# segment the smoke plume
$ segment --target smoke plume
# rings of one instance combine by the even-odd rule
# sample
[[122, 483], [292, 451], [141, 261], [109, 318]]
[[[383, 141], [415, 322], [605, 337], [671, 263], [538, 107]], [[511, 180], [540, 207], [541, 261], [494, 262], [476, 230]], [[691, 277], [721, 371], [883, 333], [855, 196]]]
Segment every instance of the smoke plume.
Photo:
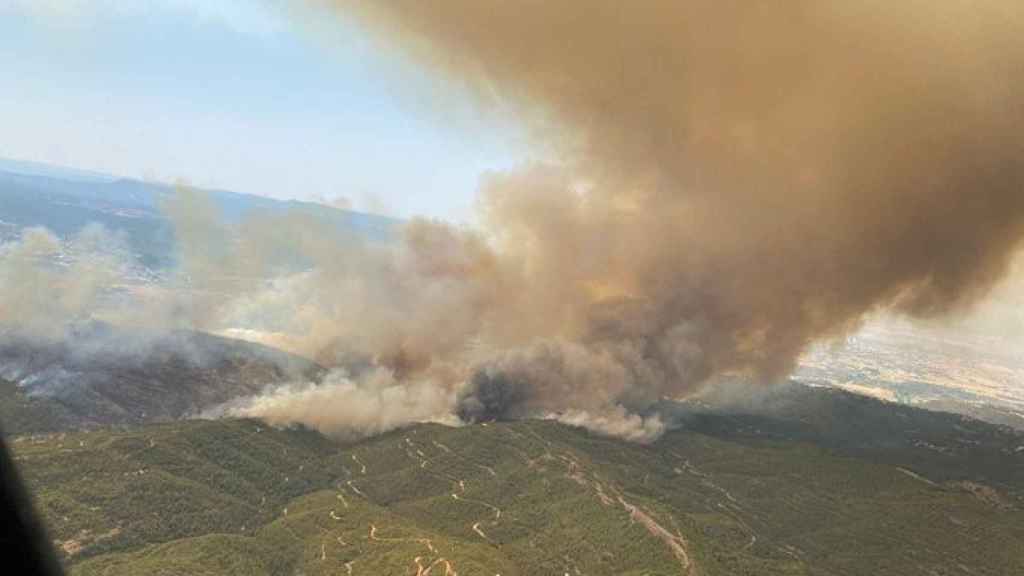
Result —
[[414, 422], [438, 420], [449, 424], [456, 420], [449, 416], [452, 400], [442, 387], [425, 380], [411, 383], [397, 381], [389, 370], [376, 369], [354, 379], [341, 370], [332, 371], [319, 384], [305, 383], [280, 387], [260, 396], [240, 400], [214, 409], [205, 416], [257, 416], [275, 426], [305, 425], [337, 438], [354, 439], [381, 433]]
[[785, 376], [808, 343], [855, 329], [865, 313], [884, 308], [924, 319], [964, 309], [986, 294], [1004, 274], [1024, 232], [1024, 93], [1024, 9], [1003, 0], [825, 3], [807, 0], [764, 4], [726, 0], [511, 2], [468, 0], [378, 2], [343, 0], [330, 5], [369, 28], [386, 47], [453, 80], [478, 98], [483, 112], [518, 114], [538, 142], [559, 152], [550, 166], [491, 176], [480, 195], [485, 238], [431, 223], [412, 223], [399, 256], [371, 277], [384, 282], [384, 311], [367, 308], [355, 325], [376, 332], [359, 344], [403, 378], [447, 364], [465, 379], [458, 410], [466, 417], [519, 416], [544, 411], [640, 408], [662, 397], [685, 393], [721, 374], [744, 373], [769, 382]]
[[340, 0], [326, 5], [374, 33], [380, 46], [448, 78], [455, 89], [474, 95], [482, 114], [514, 114], [541, 149], [555, 151], [545, 163], [487, 176], [481, 185], [479, 229], [462, 228], [424, 219], [407, 222], [390, 241], [361, 240], [308, 213], [256, 215], [229, 230], [199, 198], [186, 194], [169, 206], [183, 250], [180, 283], [190, 294], [173, 315], [206, 330], [240, 334], [308, 356], [341, 372], [321, 387], [297, 386], [251, 400], [233, 411], [348, 436], [454, 412], [466, 420], [547, 415], [641, 441], [658, 435], [664, 423], [637, 415], [664, 398], [685, 395], [720, 377], [740, 376], [770, 383], [786, 376], [809, 343], [855, 330], [866, 314], [884, 309], [921, 319], [970, 308], [1005, 275], [1024, 233], [1024, 8], [1006, 0], [821, 2], [808, 0], [766, 3], [731, 0], [394, 1]]
[[44, 228], [31, 228], [24, 230], [19, 239], [0, 244], [0, 339], [20, 338], [38, 341], [54, 341], [63, 339], [74, 323], [90, 318], [102, 305], [104, 298], [124, 271], [127, 261], [121, 240], [98, 225], [88, 225], [66, 243]]

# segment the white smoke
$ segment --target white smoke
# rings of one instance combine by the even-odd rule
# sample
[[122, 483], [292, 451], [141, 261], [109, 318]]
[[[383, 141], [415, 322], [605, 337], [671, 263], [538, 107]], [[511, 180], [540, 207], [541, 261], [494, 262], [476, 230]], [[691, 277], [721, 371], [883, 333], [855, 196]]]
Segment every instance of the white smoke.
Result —
[[25, 229], [18, 240], [0, 245], [0, 332], [34, 339], [57, 340], [64, 337], [68, 328], [77, 323], [91, 319], [100, 310], [105, 298], [123, 276], [128, 263], [122, 239], [94, 223], [83, 229], [66, 243], [47, 229], [39, 228]]
[[281, 426], [304, 425], [336, 438], [353, 439], [374, 435], [414, 423], [429, 421], [453, 422], [451, 415], [455, 398], [435, 383], [427, 381], [399, 382], [389, 370], [378, 368], [358, 377], [351, 377], [342, 370], [331, 371], [320, 384], [300, 383], [280, 387], [260, 396], [249, 398], [214, 411], [208, 414], [260, 418], [272, 425]]
[[569, 425], [583, 428], [602, 435], [620, 438], [630, 441], [642, 443], [650, 443], [657, 439], [666, 431], [667, 427], [660, 415], [656, 414], [645, 416], [630, 413], [620, 406], [616, 406], [597, 413], [578, 410], [569, 410], [563, 413], [548, 415], [547, 418]]

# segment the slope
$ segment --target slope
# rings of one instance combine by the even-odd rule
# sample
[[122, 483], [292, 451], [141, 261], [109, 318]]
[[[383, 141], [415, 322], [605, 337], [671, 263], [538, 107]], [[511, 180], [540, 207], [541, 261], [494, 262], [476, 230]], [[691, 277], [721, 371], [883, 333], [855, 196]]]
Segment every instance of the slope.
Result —
[[[0, 377], [17, 385], [12, 389], [8, 383], [0, 397], [0, 414], [11, 413], [11, 419], [2, 421], [9, 434], [64, 431], [83, 428], [172, 420], [194, 414], [239, 397], [258, 393], [268, 386], [298, 379], [316, 379], [322, 374], [323, 368], [306, 359], [256, 344], [192, 331], [152, 334], [92, 323], [79, 328], [73, 338], [53, 342], [28, 340], [0, 335]], [[29, 408], [40, 414], [41, 418], [27, 418], [24, 411]]]
[[[829, 445], [828, 435], [786, 434], [783, 416], [764, 417], [754, 425], [745, 414], [705, 414], [648, 447], [603, 437], [550, 421], [492, 423], [454, 428], [424, 424], [348, 445], [338, 445], [310, 432], [273, 430], [255, 421], [189, 421], [124, 430], [17, 439], [14, 445], [20, 463], [74, 574], [452, 574], [1010, 574], [1024, 572], [1022, 436], [969, 420], [958, 424], [975, 444], [970, 458], [909, 442], [863, 451]], [[1003, 459], [1001, 476], [973, 468], [978, 457]], [[808, 389], [816, 407], [848, 401], [829, 392]], [[907, 434], [917, 434], [931, 414], [910, 409]], [[860, 408], [884, 421], [893, 406], [879, 403]], [[823, 418], [842, 419], [845, 412], [835, 409]]]

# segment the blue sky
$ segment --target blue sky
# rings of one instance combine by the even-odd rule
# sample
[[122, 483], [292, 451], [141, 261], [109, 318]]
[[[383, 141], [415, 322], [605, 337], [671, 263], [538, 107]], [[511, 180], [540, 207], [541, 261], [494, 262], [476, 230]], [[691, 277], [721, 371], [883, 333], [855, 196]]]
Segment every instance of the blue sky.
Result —
[[348, 198], [359, 208], [406, 216], [417, 214], [467, 220], [479, 175], [484, 171], [511, 167], [522, 157], [508, 128], [481, 116], [437, 79], [380, 54], [353, 24], [267, 0], [0, 0], [0, 156], [96, 170], [123, 176], [189, 183], [285, 198]]

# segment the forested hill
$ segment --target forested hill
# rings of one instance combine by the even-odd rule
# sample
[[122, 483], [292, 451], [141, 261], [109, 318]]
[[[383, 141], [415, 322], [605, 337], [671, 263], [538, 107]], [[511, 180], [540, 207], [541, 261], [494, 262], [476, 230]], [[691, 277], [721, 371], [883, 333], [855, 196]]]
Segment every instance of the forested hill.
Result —
[[[1024, 438], [1014, 431], [962, 418], [946, 431], [929, 423], [935, 414], [849, 396], [829, 390], [808, 388], [786, 394], [807, 394], [819, 418], [777, 410], [767, 415], [695, 409], [679, 428], [648, 446], [607, 438], [550, 421], [489, 423], [453, 428], [428, 423], [344, 446], [303, 430], [280, 431], [255, 421], [186, 421], [120, 430], [17, 438], [15, 453], [72, 574], [463, 574], [644, 574], [759, 575], [782, 574], [1003, 575], [1024, 573]], [[836, 438], [861, 426], [848, 418], [863, 419], [863, 426], [883, 426], [898, 442]]]
[[290, 381], [317, 381], [325, 370], [309, 360], [257, 344], [194, 331], [175, 331], [153, 334], [93, 323], [78, 328], [72, 338], [52, 342], [0, 337], [0, 425], [10, 434], [57, 432], [101, 427], [173, 420], [196, 415], [206, 410], [238, 398], [262, 393], [268, 388]]

